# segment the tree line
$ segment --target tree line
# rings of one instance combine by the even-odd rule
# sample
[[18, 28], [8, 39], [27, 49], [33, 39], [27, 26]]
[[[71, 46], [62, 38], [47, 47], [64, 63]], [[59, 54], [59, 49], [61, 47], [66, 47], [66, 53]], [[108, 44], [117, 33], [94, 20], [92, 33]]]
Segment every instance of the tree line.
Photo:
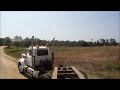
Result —
[[[93, 42], [93, 39], [90, 39], [92, 40], [88, 42], [83, 40], [75, 41], [68, 41], [70, 40], [63, 41], [55, 40], [54, 43], [55, 46], [59, 46], [64, 47], [62, 46], [71, 47], [79, 47], [94, 46], [115, 46], [119, 45], [118, 41], [117, 43], [116, 40], [112, 38], [108, 39], [104, 39], [102, 38], [98, 40]], [[19, 46], [22, 47], [27, 47], [31, 46], [31, 38], [26, 37], [24, 40], [21, 36], [15, 36], [12, 40], [10, 37], [0, 38], [0, 46], [7, 45], [8, 47], [11, 46], [9, 45], [16, 46], [17, 50]], [[50, 41], [45, 40], [41, 40], [38, 38], [34, 38], [33, 42], [35, 46], [37, 44], [41, 46], [42, 44], [43, 46], [46, 45], [48, 43], [49, 46], [52, 46], [52, 40]]]

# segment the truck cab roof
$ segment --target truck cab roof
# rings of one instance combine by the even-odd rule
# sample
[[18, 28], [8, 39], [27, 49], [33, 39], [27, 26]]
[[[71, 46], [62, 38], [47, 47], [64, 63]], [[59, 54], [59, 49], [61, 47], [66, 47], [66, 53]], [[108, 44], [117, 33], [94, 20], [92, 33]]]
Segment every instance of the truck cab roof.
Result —
[[[48, 49], [48, 47], [44, 46], [33, 46], [33, 49]], [[31, 50], [32, 49], [31, 45], [28, 49], [29, 50]]]

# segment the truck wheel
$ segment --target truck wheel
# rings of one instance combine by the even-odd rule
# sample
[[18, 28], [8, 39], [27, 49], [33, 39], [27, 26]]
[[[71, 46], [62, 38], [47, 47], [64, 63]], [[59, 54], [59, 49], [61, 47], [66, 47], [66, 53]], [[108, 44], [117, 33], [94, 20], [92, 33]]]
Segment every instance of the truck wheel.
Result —
[[22, 67], [21, 63], [18, 63], [18, 69], [20, 73], [24, 73], [24, 71]]
[[38, 78], [41, 79], [51, 79], [51, 74], [50, 73], [46, 73], [42, 75]]

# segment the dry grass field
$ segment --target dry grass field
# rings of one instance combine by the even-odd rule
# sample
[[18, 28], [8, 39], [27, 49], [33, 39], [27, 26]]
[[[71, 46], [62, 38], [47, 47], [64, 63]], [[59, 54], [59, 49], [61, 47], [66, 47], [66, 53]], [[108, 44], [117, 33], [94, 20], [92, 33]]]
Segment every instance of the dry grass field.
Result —
[[60, 48], [56, 47], [55, 50], [55, 64], [57, 65], [62, 64], [64, 66], [68, 66], [73, 65], [77, 67], [78, 69], [83, 71], [87, 73], [89, 78], [98, 78], [105, 79], [103, 78], [112, 79], [120, 78], [120, 66], [119, 53], [120, 55], [119, 51], [119, 47], [117, 46], [105, 46], [99, 47], [99, 46], [97, 47], [58, 47]]

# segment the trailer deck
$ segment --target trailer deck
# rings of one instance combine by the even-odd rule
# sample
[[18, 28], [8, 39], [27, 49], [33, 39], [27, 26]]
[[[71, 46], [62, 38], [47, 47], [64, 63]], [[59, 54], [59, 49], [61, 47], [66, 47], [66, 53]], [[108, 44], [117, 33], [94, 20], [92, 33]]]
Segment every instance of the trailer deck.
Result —
[[54, 67], [54, 70], [52, 75], [52, 79], [85, 79], [84, 75], [82, 75], [82, 73], [77, 70], [74, 66], [69, 66], [71, 67]]

